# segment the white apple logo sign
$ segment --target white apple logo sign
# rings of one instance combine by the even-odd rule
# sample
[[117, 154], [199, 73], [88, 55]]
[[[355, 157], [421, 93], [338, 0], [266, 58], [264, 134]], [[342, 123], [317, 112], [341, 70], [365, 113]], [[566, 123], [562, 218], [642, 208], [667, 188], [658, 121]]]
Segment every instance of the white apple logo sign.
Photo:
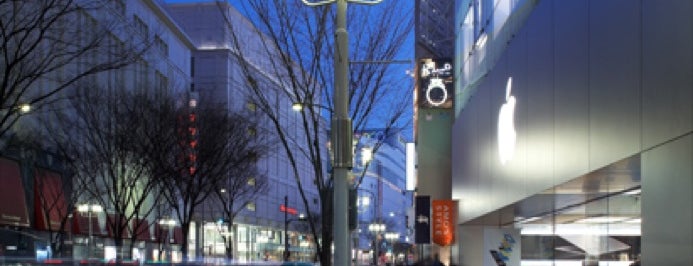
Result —
[[514, 123], [514, 115], [516, 103], [515, 97], [511, 95], [512, 83], [512, 77], [509, 76], [506, 87], [505, 102], [500, 108], [498, 121], [498, 147], [500, 162], [503, 165], [512, 159], [515, 147], [516, 137], [516, 133]]

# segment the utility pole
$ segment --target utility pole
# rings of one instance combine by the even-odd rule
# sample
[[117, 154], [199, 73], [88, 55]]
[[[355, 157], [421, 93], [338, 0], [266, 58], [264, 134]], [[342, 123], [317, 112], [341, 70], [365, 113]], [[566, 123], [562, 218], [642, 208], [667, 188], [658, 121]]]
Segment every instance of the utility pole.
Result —
[[333, 146], [334, 162], [333, 161], [334, 185], [333, 214], [334, 256], [333, 260], [335, 266], [345, 266], [350, 265], [349, 235], [348, 224], [348, 175], [352, 165], [352, 140], [353, 134], [351, 121], [348, 111], [349, 102], [348, 93], [348, 69], [349, 65], [348, 56], [348, 34], [346, 28], [346, 20], [347, 2], [363, 4], [377, 4], [383, 0], [326, 0], [314, 2], [307, 0], [302, 0], [305, 5], [312, 6], [331, 4], [336, 2], [337, 6], [335, 38], [335, 53], [334, 66], [335, 72], [333, 105], [335, 106], [331, 124], [331, 142]]

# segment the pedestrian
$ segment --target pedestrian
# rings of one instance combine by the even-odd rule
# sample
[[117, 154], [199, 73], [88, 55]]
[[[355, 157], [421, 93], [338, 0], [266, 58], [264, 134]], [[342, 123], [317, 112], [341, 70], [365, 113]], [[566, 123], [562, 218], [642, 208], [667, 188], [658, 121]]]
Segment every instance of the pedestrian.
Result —
[[433, 264], [431, 265], [436, 266], [444, 266], [444, 265], [441, 260], [440, 261], [439, 255], [437, 252], [434, 256]]

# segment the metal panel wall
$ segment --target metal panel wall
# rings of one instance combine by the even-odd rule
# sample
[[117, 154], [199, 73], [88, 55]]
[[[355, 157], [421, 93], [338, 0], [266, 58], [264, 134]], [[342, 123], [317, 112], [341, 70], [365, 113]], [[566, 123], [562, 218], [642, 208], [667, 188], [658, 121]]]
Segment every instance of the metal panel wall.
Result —
[[643, 121], [642, 127], [644, 148], [651, 147], [674, 136], [680, 135], [693, 129], [693, 106], [691, 102], [693, 95], [693, 15], [693, 1], [665, 0], [667, 1], [644, 1], [643, 10], [647, 10], [643, 15], [642, 47], [643, 51], [642, 73], [643, 99]]
[[643, 265], [690, 265], [693, 260], [691, 249], [693, 245], [693, 200], [693, 135], [689, 134], [687, 136], [643, 153], [642, 160], [643, 177], [642, 182], [642, 252]]
[[589, 171], [588, 158], [589, 149], [587, 144], [589, 135], [588, 118], [588, 71], [589, 67], [588, 52], [588, 1], [561, 1], [561, 4], [554, 4], [554, 17], [559, 19], [554, 20], [554, 102], [555, 122], [554, 129], [556, 138], [554, 150], [554, 156], [561, 159], [555, 160], [555, 176], [561, 179], [578, 176]]
[[[540, 1], [523, 28], [516, 33], [503, 54], [460, 114], [453, 129], [453, 197], [460, 200], [460, 222], [465, 222], [525, 197], [567, 181], [682, 135], [690, 132], [693, 124], [693, 44], [692, 4], [673, 1], [592, 1], [573, 0], [569, 1]], [[504, 100], [505, 84], [509, 76], [513, 77], [513, 93], [518, 101], [515, 119], [517, 135], [515, 157], [503, 167], [499, 162], [497, 148], [497, 124], [499, 107]]]
[[526, 156], [527, 182], [526, 193], [536, 193], [542, 191], [548, 183], [552, 182], [554, 166], [554, 156], [553, 152], [554, 138], [554, 80], [554, 62], [553, 57], [554, 53], [553, 32], [553, 18], [552, 13], [553, 1], [539, 3], [526, 23], [528, 41], [527, 58], [527, 94], [517, 96], [520, 101], [526, 102], [527, 107]]
[[640, 28], [640, 5], [635, 5], [631, 0], [604, 1], [594, 0], [589, 2], [589, 94], [590, 168], [595, 169], [609, 164], [617, 159], [626, 157], [640, 151]]

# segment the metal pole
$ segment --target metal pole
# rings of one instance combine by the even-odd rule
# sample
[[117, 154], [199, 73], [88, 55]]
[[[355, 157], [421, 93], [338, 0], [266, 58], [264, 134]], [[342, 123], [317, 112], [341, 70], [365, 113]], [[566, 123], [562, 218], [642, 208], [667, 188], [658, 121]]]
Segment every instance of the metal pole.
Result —
[[93, 237], [92, 228], [92, 212], [91, 205], [88, 206], [88, 213], [89, 233], [88, 247], [87, 254], [87, 259], [89, 259], [91, 258], [92, 248]]
[[334, 262], [336, 266], [349, 266], [348, 236], [348, 172], [352, 165], [352, 126], [348, 111], [349, 102], [348, 95], [348, 34], [346, 30], [346, 22], [347, 0], [337, 0], [336, 28], [335, 37], [335, 56], [334, 60], [335, 68], [335, 91], [333, 100], [335, 109], [332, 125], [332, 143], [336, 144], [334, 148], [334, 198], [333, 203], [334, 211]]
[[284, 251], [284, 257], [283, 261], [288, 261], [289, 257], [289, 252], [288, 231], [288, 221], [287, 217], [288, 207], [288, 196], [285, 196], [284, 199], [284, 246], [285, 244]]
[[[335, 72], [333, 105], [335, 106], [331, 125], [332, 129], [331, 140], [334, 155], [333, 168], [334, 177], [333, 206], [333, 218], [334, 254], [333, 261], [335, 266], [345, 266], [349, 265], [350, 256], [349, 245], [348, 214], [348, 175], [352, 165], [352, 123], [348, 111], [349, 102], [348, 93], [348, 68], [349, 64], [348, 35], [346, 28], [346, 22], [347, 0], [325, 0], [311, 3], [307, 0], [302, 1], [309, 6], [329, 4], [336, 2], [337, 8], [336, 21], [334, 66]], [[363, 4], [376, 4], [383, 0], [364, 1], [360, 0], [349, 0], [353, 2]]]

